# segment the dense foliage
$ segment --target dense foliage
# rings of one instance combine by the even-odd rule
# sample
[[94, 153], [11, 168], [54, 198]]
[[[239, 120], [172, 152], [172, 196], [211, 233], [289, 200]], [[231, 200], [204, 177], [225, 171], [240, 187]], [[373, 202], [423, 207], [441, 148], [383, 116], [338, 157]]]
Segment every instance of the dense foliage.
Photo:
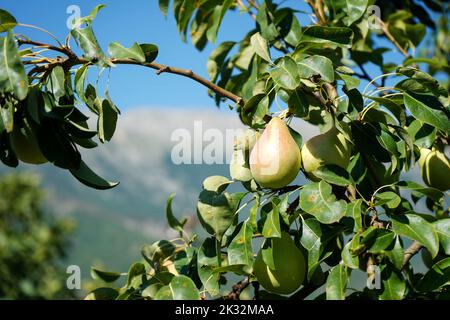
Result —
[[[191, 78], [206, 86], [217, 105], [227, 103], [251, 131], [264, 129], [275, 116], [288, 124], [296, 117], [319, 127], [323, 135], [304, 142], [300, 133], [289, 128], [290, 135], [302, 154], [301, 172], [310, 180], [304, 185], [262, 187], [249, 164], [250, 145], [237, 142], [234, 153], [243, 155], [244, 161], [232, 161], [229, 177], [214, 176], [206, 178], [197, 205], [198, 218], [209, 236], [200, 243], [184, 230], [185, 221], [175, 217], [171, 209], [172, 197], [167, 202], [167, 218], [170, 226], [181, 234], [172, 241], [162, 240], [141, 249], [145, 261], [132, 264], [123, 288], [100, 288], [89, 294], [88, 298], [146, 299], [253, 298], [307, 298], [319, 288], [326, 289], [318, 298], [336, 299], [355, 298], [386, 299], [424, 298], [448, 298], [450, 275], [450, 219], [445, 200], [449, 190], [450, 163], [444, 151], [450, 140], [448, 1], [307, 0], [312, 16], [283, 5], [283, 1], [183, 0], [159, 0], [163, 14], [173, 11], [182, 40], [189, 38], [198, 50], [215, 41], [224, 16], [230, 11], [240, 10], [256, 23], [243, 39], [218, 43], [206, 63], [210, 81], [190, 71], [156, 63], [158, 50], [155, 44], [135, 44], [129, 48], [111, 42], [106, 55], [94, 36], [93, 21], [102, 6], [96, 7], [89, 16], [78, 19], [65, 43], [56, 46], [40, 43], [12, 33], [18, 22], [8, 13], [0, 10], [0, 53], [1, 159], [6, 165], [17, 166], [18, 160], [34, 163], [47, 161], [68, 170], [83, 183], [94, 188], [105, 189], [117, 185], [101, 178], [91, 171], [81, 159], [78, 147], [95, 148], [94, 135], [101, 142], [109, 141], [113, 135], [119, 111], [106, 92], [100, 97], [94, 85], [85, 83], [87, 71], [97, 67], [100, 72], [121, 64], [134, 64]], [[372, 278], [381, 277], [381, 286], [350, 293], [347, 289], [353, 270], [362, 269]], [[419, 165], [424, 181], [403, 181], [399, 175]], [[418, 273], [409, 260], [421, 250], [427, 267], [426, 274]], [[83, 104], [98, 118], [96, 130], [88, 128], [85, 115], [79, 109]], [[93, 269], [93, 275], [108, 282], [115, 282], [122, 274]], [[394, 64], [384, 62], [384, 56], [393, 49], [403, 56]], [[242, 184], [244, 192], [233, 193], [226, 190], [230, 184]], [[16, 139], [29, 144], [24, 150], [34, 150], [32, 155], [22, 153]], [[73, 38], [82, 54], [69, 47]], [[419, 203], [425, 204], [428, 212], [417, 212]], [[367, 71], [369, 67], [380, 75], [372, 78]], [[291, 274], [283, 269], [287, 265], [295, 268]], [[23, 140], [13, 138], [17, 129]], [[47, 55], [49, 50], [65, 57]]]
[[65, 256], [69, 243], [69, 234], [73, 227], [72, 221], [65, 219], [56, 219], [43, 211], [43, 194], [40, 188], [39, 180], [36, 176], [22, 173], [5, 175], [0, 180], [0, 299], [37, 299], [74, 298], [73, 293], [66, 288], [66, 276], [61, 259]]

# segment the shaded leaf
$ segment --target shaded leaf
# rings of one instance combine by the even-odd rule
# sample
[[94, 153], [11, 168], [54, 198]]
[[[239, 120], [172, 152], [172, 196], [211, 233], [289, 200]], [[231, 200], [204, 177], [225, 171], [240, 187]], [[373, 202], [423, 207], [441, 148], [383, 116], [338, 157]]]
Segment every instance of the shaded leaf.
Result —
[[112, 188], [118, 185], [120, 182], [111, 182], [107, 181], [99, 176], [94, 172], [82, 161], [78, 169], [70, 169], [70, 171], [74, 177], [84, 184], [90, 187], [97, 189], [103, 190]]

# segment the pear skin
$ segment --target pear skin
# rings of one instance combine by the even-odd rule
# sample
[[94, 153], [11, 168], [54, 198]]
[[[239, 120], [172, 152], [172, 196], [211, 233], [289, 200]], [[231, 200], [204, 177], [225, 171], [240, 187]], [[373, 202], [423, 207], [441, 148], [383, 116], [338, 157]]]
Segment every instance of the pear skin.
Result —
[[[350, 161], [351, 153], [350, 144], [339, 130], [333, 127], [325, 133], [315, 136], [306, 142], [302, 149], [302, 161], [304, 172], [311, 173], [320, 167], [326, 165], [336, 165], [346, 169]], [[314, 180], [315, 178], [312, 174], [308, 175]]]
[[425, 148], [421, 148], [420, 151], [421, 155], [419, 159], [419, 166], [422, 174], [422, 178], [426, 185], [430, 186], [443, 191], [450, 189], [450, 160], [446, 157], [445, 153], [439, 150], [430, 150]]
[[300, 149], [290, 133], [288, 128], [284, 121], [277, 117], [273, 117], [267, 125], [264, 131], [259, 138], [253, 148], [250, 155], [250, 169], [253, 177], [260, 186], [273, 189], [279, 189], [289, 184], [296, 178], [301, 166], [301, 156]]

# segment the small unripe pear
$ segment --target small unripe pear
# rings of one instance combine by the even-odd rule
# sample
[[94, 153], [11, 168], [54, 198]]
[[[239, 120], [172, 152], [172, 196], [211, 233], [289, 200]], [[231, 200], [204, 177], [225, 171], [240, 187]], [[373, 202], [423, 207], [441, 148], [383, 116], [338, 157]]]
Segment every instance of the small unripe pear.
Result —
[[[345, 168], [348, 166], [351, 155], [351, 151], [350, 144], [341, 132], [335, 127], [333, 127], [325, 133], [315, 136], [306, 142], [302, 149], [302, 161], [304, 172], [311, 173], [320, 167], [326, 165], [336, 165]], [[316, 179], [313, 175], [309, 175], [312, 179]]]
[[419, 165], [424, 183], [427, 185], [443, 191], [450, 189], [450, 161], [442, 151], [435, 149], [432, 150], [424, 148], [421, 148], [420, 151]]
[[300, 149], [290, 133], [288, 128], [284, 121], [277, 117], [273, 117], [267, 125], [264, 131], [259, 138], [253, 148], [250, 155], [250, 168], [253, 178], [260, 186], [273, 189], [281, 188], [289, 184], [296, 178], [301, 166], [301, 156]]

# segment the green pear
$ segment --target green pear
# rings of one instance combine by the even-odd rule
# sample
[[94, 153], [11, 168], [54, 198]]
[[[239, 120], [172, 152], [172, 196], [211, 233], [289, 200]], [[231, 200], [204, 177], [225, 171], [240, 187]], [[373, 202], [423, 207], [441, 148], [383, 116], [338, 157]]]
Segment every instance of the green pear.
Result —
[[450, 161], [444, 153], [440, 150], [432, 148], [432, 150], [424, 148], [421, 148], [420, 151], [419, 165], [424, 183], [427, 185], [443, 191], [450, 189]]
[[308, 173], [310, 178], [314, 180], [318, 180], [311, 173], [320, 167], [326, 165], [336, 165], [345, 168], [348, 166], [351, 155], [351, 151], [350, 144], [341, 132], [336, 127], [332, 127], [331, 129], [324, 133], [316, 136], [307, 141], [302, 148], [302, 162], [304, 171]]
[[283, 120], [277, 117], [273, 117], [267, 125], [264, 131], [255, 144], [250, 155], [250, 168], [253, 178], [260, 186], [273, 189], [281, 188], [289, 184], [296, 178], [301, 166], [301, 156], [300, 149], [290, 133], [289, 129]]
[[[259, 283], [268, 291], [279, 294], [290, 294], [296, 291], [302, 284], [305, 278], [306, 270], [306, 266], [305, 259], [302, 253], [297, 247], [294, 242], [288, 234], [283, 232], [281, 238], [272, 238], [265, 241], [271, 241], [271, 249], [266, 249], [262, 248], [259, 252], [253, 266], [253, 271]], [[263, 253], [264, 250], [271, 250], [271, 257], [273, 261], [273, 269], [264, 262]]]

